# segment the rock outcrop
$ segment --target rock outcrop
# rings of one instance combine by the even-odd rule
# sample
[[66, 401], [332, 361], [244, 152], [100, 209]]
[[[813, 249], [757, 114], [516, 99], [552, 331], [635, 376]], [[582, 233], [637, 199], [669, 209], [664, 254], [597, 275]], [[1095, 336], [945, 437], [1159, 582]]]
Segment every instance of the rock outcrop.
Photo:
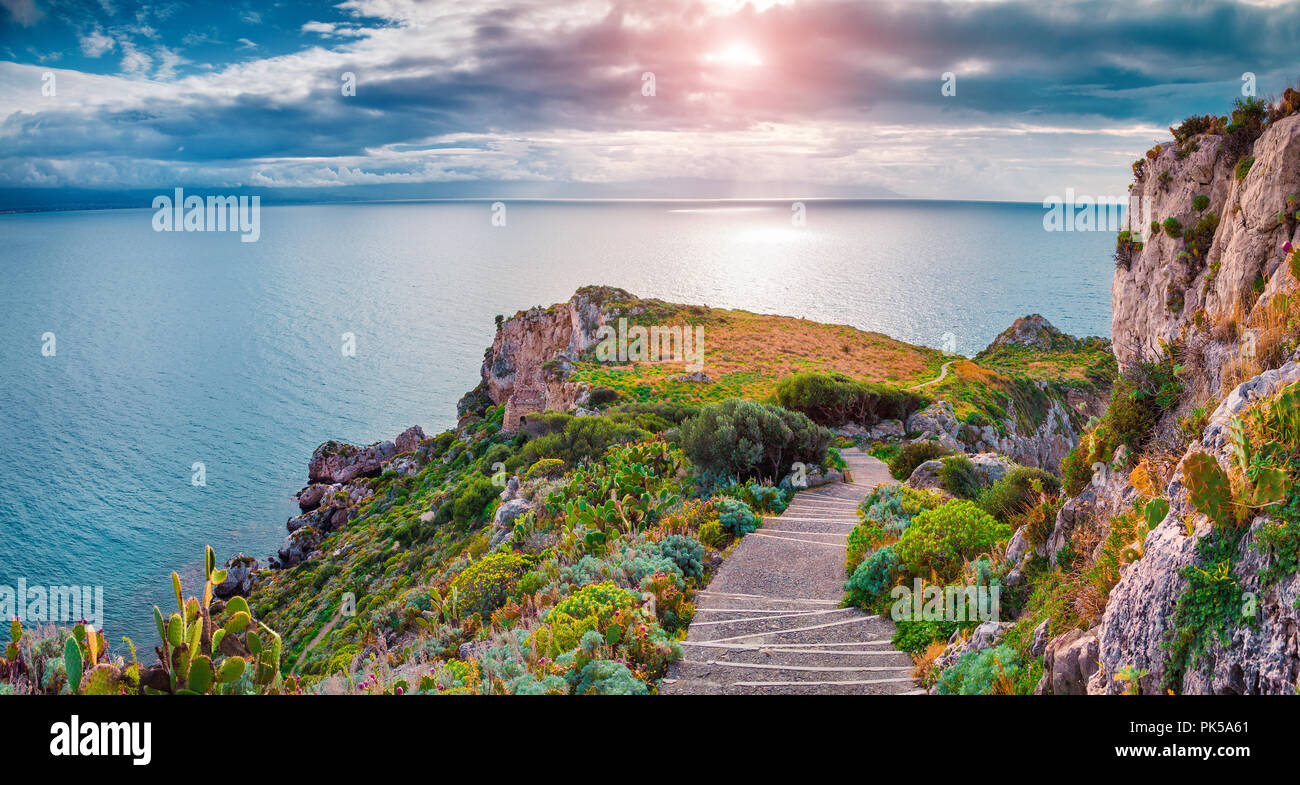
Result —
[[612, 287], [582, 287], [565, 303], [525, 310], [500, 324], [492, 345], [485, 353], [479, 386], [462, 398], [457, 410], [463, 415], [489, 404], [507, 404], [505, 430], [517, 430], [521, 418], [535, 412], [550, 410], [568, 411], [581, 402], [587, 386], [568, 382], [575, 360], [598, 344], [598, 330], [610, 321], [612, 314], [607, 307], [614, 303], [627, 303], [637, 299], [626, 291]]
[[[967, 456], [978, 475], [982, 486], [988, 486], [1000, 479], [1017, 466], [1014, 462], [998, 454], [985, 452], [973, 454]], [[939, 475], [942, 464], [941, 458], [923, 462], [915, 468], [905, 484], [915, 489], [942, 490], [942, 485]]]
[[[1161, 231], [1149, 233], [1140, 250], [1134, 250], [1117, 266], [1112, 285], [1112, 335], [1115, 355], [1122, 366], [1159, 351], [1161, 343], [1187, 338], [1197, 321], [1217, 328], [1200, 337], [1207, 344], [1197, 362], [1207, 381], [1217, 386], [1223, 365], [1236, 355], [1240, 330], [1251, 322], [1251, 312], [1267, 304], [1292, 276], [1285, 262], [1284, 243], [1298, 241], [1294, 205], [1289, 208], [1292, 220], [1285, 220], [1288, 209], [1287, 197], [1300, 194], [1300, 114], [1271, 123], [1246, 154], [1254, 162], [1239, 180], [1237, 152], [1228, 136], [1203, 133], [1185, 144], [1163, 146], [1147, 161], [1132, 191], [1151, 205], [1151, 214], [1141, 219], [1161, 224]], [[1202, 253], [1190, 252], [1185, 232], [1200, 225], [1209, 231], [1210, 241]], [[1165, 226], [1166, 219], [1173, 219], [1182, 230], [1176, 238]], [[1209, 198], [1204, 209], [1197, 209], [1197, 196]], [[1257, 292], [1257, 281], [1265, 281], [1261, 297]]]

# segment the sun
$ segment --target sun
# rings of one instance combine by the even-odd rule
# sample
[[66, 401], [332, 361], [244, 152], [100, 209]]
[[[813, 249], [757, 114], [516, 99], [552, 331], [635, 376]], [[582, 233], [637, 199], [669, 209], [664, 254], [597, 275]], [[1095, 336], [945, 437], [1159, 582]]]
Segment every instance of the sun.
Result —
[[723, 48], [706, 55], [706, 61], [732, 66], [741, 66], [754, 67], [762, 65], [763, 61], [758, 51], [752, 46], [743, 42], [733, 42]]

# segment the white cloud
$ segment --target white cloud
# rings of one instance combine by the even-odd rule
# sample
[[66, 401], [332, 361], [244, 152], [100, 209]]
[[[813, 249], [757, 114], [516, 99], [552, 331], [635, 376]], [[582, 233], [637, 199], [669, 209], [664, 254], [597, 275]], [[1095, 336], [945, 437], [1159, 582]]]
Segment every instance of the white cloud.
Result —
[[146, 74], [151, 69], [153, 61], [151, 57], [137, 49], [135, 45], [124, 40], [121, 44], [123, 56], [120, 66], [123, 73], [138, 76]]
[[79, 41], [82, 53], [88, 57], [97, 58], [114, 49], [116, 44], [115, 40], [101, 31], [97, 28], [86, 35], [80, 37]]
[[6, 9], [22, 27], [31, 27], [46, 14], [36, 6], [35, 0], [0, 0], [0, 5]]
[[155, 51], [159, 64], [154, 75], [156, 79], [169, 80], [174, 79], [177, 74], [177, 66], [190, 62], [175, 51], [165, 46], [159, 46]]
[[238, 38], [236, 42], [240, 44], [240, 49], [254, 49], [258, 48], [258, 44], [246, 38]]

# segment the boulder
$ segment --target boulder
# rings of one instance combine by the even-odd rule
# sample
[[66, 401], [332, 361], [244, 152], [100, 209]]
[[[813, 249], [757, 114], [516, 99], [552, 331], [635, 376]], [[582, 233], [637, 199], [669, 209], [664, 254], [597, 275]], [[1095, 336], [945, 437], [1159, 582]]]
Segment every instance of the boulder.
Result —
[[952, 404], [945, 400], [938, 400], [921, 410], [911, 415], [906, 421], [906, 433], [911, 434], [920, 434], [923, 439], [928, 435], [937, 437], [948, 436], [955, 440], [958, 430], [958, 422]]
[[414, 425], [402, 432], [395, 440], [395, 449], [397, 454], [416, 451], [421, 443], [426, 437], [420, 426]]
[[329, 486], [325, 484], [312, 484], [299, 491], [296, 497], [301, 510], [308, 511], [315, 509], [320, 503]]
[[317, 447], [309, 464], [309, 480], [313, 482], [338, 483], [345, 483], [362, 476], [370, 476], [380, 474], [384, 463], [393, 458], [396, 453], [396, 445], [390, 441], [379, 442], [365, 447], [360, 447], [336, 441], [328, 441]]
[[[990, 485], [1000, 479], [1016, 466], [1015, 462], [994, 453], [978, 453], [966, 456], [974, 466], [980, 477], [981, 484], [985, 486]], [[934, 459], [918, 465], [906, 481], [907, 486], [918, 489], [942, 490], [939, 474], [943, 459]]]
[[1099, 670], [1099, 642], [1095, 629], [1086, 631], [1073, 629], [1049, 641], [1044, 650], [1044, 661], [1045, 673], [1035, 690], [1036, 694], [1060, 694], [1083, 695], [1089, 693], [1089, 681]]
[[898, 439], [904, 437], [906, 433], [906, 429], [902, 421], [894, 419], [886, 419], [878, 422], [870, 431], [870, 438], [878, 440], [885, 439]]
[[306, 560], [310, 554], [314, 553], [323, 538], [319, 530], [313, 526], [304, 526], [291, 532], [286, 539], [283, 547], [278, 551], [279, 565], [286, 569], [294, 566]]
[[1049, 630], [1051, 619], [1046, 619], [1036, 627], [1032, 635], [1029, 654], [1034, 657], [1039, 657], [1044, 655], [1049, 641]]
[[866, 439], [870, 437], [872, 432], [868, 429], [856, 423], [850, 422], [832, 429], [832, 431], [835, 435], [857, 441]]
[[232, 557], [225, 563], [224, 568], [227, 572], [227, 578], [212, 589], [215, 596], [224, 600], [237, 595], [247, 597], [251, 591], [254, 577], [259, 568], [258, 560], [240, 553]]

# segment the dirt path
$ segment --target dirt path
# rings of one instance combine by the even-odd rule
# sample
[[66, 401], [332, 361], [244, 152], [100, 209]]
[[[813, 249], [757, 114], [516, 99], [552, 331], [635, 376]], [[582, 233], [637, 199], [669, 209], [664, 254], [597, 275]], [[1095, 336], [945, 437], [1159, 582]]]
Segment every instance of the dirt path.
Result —
[[855, 482], [823, 486], [797, 494], [783, 515], [765, 518], [762, 527], [742, 540], [706, 589], [696, 594], [696, 614], [684, 642], [685, 660], [672, 665], [660, 686], [660, 694], [893, 694], [917, 692], [910, 655], [892, 648], [893, 622], [839, 605], [843, 595], [845, 546], [848, 533], [858, 521], [856, 506], [878, 483], [894, 481], [880, 461], [855, 449], [842, 452]]
[[955, 361], [950, 361], [941, 365], [941, 373], [934, 379], [906, 388], [908, 390], [914, 390], [935, 384], [943, 380], [946, 376], [948, 374], [949, 368]]

